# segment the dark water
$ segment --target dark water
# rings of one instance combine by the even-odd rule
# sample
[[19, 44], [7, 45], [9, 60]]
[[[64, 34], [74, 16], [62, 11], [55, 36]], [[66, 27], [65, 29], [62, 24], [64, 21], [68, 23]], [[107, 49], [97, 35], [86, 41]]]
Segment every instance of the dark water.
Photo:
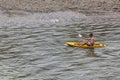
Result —
[[[9, 16], [2, 14], [0, 17], [0, 80], [120, 80], [120, 14], [118, 13], [112, 13], [101, 15], [87, 15], [79, 13], [71, 12], [56, 12], [54, 13], [40, 13], [28, 14], [24, 16], [18, 15]], [[96, 41], [106, 44], [107, 46], [106, 48], [92, 49], [82, 49], [78, 48], [70, 47], [66, 45], [65, 44], [66, 41], [81, 41], [91, 32], [93, 32], [96, 39]], [[78, 38], [78, 34], [82, 34], [83, 36], [82, 38]]]

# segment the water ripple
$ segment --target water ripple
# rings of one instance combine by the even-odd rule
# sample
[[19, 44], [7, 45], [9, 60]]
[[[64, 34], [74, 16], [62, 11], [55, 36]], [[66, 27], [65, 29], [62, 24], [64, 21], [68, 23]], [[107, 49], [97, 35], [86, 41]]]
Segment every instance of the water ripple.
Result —
[[[15, 16], [13, 17], [1, 16], [0, 23], [0, 71], [1, 69], [0, 78], [2, 80], [91, 80], [116, 80], [120, 79], [119, 75], [120, 73], [119, 66], [120, 66], [119, 62], [120, 60], [119, 56], [120, 54], [119, 43], [120, 35], [119, 29], [120, 31], [120, 26], [119, 20], [120, 22], [120, 17], [116, 12], [116, 15], [112, 14], [106, 15], [99, 15], [95, 16], [91, 15], [87, 16], [87, 15], [75, 12], [71, 12], [67, 11], [69, 12], [65, 12], [43, 13], [39, 13], [29, 14], [26, 16]], [[86, 37], [87, 37], [90, 32], [93, 32], [97, 41], [106, 44], [107, 46], [106, 48], [96, 49], [83, 49], [70, 47], [66, 45], [65, 44], [66, 41], [81, 41]], [[81, 38], [79, 38], [78, 35], [80, 33], [84, 36]]]

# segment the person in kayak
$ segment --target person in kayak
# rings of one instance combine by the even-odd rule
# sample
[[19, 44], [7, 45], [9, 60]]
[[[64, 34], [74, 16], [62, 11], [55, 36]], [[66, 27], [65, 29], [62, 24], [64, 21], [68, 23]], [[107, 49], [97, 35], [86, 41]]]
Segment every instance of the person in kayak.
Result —
[[89, 46], [93, 46], [95, 41], [94, 42], [94, 37], [92, 33], [90, 33], [88, 38], [84, 39], [86, 40], [84, 41], [83, 42], [80, 46], [85, 45], [83, 44], [87, 44]]

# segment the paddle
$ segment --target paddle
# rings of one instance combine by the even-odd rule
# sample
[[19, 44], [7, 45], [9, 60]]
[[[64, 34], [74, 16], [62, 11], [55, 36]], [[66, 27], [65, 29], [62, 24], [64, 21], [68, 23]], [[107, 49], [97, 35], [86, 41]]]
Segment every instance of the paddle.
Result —
[[[77, 35], [81, 38], [84, 37], [80, 34]], [[101, 42], [96, 42], [94, 43], [99, 44]]]

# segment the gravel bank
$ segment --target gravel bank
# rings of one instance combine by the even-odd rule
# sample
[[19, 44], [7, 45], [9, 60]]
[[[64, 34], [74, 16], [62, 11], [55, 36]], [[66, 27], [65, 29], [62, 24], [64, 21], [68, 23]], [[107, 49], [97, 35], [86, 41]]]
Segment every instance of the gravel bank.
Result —
[[34, 12], [32, 11], [39, 12], [46, 12], [57, 11], [72, 10], [74, 11], [87, 10], [85, 11], [90, 10], [100, 10], [111, 11], [115, 11], [120, 12], [120, 0], [0, 0], [0, 4], [1, 10], [19, 10], [30, 11]]

